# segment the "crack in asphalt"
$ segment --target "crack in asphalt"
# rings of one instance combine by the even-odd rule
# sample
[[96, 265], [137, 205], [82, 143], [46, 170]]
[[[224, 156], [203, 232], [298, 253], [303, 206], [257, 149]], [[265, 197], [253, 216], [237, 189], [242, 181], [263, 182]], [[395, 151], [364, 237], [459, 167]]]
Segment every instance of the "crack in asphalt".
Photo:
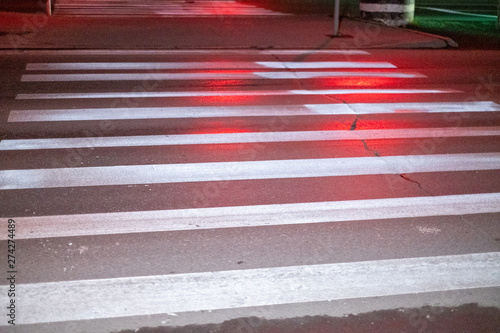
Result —
[[[343, 104], [348, 106], [353, 112], [355, 116], [355, 118], [350, 127], [348, 131], [356, 131], [357, 127], [360, 116], [352, 106], [346, 101], [339, 98], [333, 97], [329, 95], [323, 95], [328, 99], [334, 100], [334, 101], [343, 103]], [[296, 81], [299, 87], [303, 88], [301, 80], [292, 69], [286, 66], [286, 62], [282, 60], [276, 55], [272, 53], [272, 55], [277, 61], [282, 63], [285, 69], [295, 75]], [[421, 190], [430, 196], [434, 195], [427, 190], [418, 182], [401, 173], [399, 176], [403, 179], [409, 182], [416, 184], [419, 188]], [[365, 139], [360, 137], [360, 141], [362, 142], [365, 149], [366, 150], [371, 153], [375, 156], [381, 158], [385, 161], [381, 155], [378, 151], [369, 147]]]
[[356, 118], [352, 124], [351, 123], [350, 131], [352, 131], [356, 130], [357, 126], [357, 121], [358, 123], [359, 118], [357, 115]]
[[[414, 180], [413, 180], [406, 175], [402, 173], [398, 175], [403, 179], [409, 182], [416, 184], [419, 188], [421, 190], [430, 196], [434, 195], [427, 190], [418, 182]], [[373, 154], [377, 157], [381, 157], [383, 161], [384, 160], [382, 155], [376, 150], [369, 147], [365, 139], [360, 138], [360, 139], [363, 144], [365, 149]], [[350, 131], [355, 131], [357, 128], [357, 124], [359, 119], [359, 114], [356, 114], [356, 118], [353, 122], [350, 127]], [[344, 102], [344, 103], [350, 107], [349, 104]], [[351, 108], [354, 112], [355, 112], [355, 110]]]
[[418, 185], [419, 188], [423, 191], [430, 196], [433, 196], [433, 194], [429, 192], [429, 191], [422, 187], [422, 185], [418, 182], [414, 180], [413, 180], [404, 174], [400, 174], [400, 177], [407, 181], [411, 182]]
[[365, 149], [370, 152], [374, 154], [377, 157], [382, 157], [379, 152], [369, 147], [365, 140], [363, 138], [361, 141], [363, 144]]
[[295, 71], [293, 71], [293, 69], [286, 66], [286, 61], [281, 60], [276, 54], [271, 54], [276, 60], [277, 61], [281, 63], [288, 72], [293, 74], [297, 83], [297, 84], [300, 89], [304, 89], [303, 88], [301, 81], [301, 80], [297, 75]]
[[[369, 147], [365, 139], [364, 139], [360, 137], [360, 140], [363, 144], [365, 149], [370, 152], [375, 156], [378, 157], [382, 157], [379, 152]], [[357, 129], [357, 125], [359, 118], [360, 120], [359, 114], [356, 114], [356, 117], [350, 127], [350, 131], [354, 131]], [[353, 111], [354, 113], [355, 111], [349, 104], [344, 102], [344, 104], [348, 105]]]
[[[479, 232], [488, 237], [491, 237], [491, 234], [487, 233], [487, 232], [480, 228], [476, 225], [468, 220], [464, 215], [459, 215], [460, 220], [462, 221], [470, 227], [475, 230]], [[500, 239], [496, 239], [495, 237], [495, 241], [499, 241]]]
[[14, 32], [0, 31], [0, 36], [16, 35], [21, 36], [27, 35], [32, 33], [33, 32], [26, 31], [18, 32]]

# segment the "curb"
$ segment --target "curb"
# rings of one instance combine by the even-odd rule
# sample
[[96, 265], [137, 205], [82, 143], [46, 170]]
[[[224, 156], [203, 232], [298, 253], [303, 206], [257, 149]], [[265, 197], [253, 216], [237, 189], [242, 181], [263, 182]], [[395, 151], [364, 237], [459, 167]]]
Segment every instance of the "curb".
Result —
[[394, 27], [386, 25], [380, 22], [368, 20], [363, 19], [354, 17], [350, 17], [351, 20], [378, 25], [382, 27], [397, 30], [403, 30], [408, 32], [417, 34], [438, 40], [439, 41], [412, 43], [413, 42], [399, 44], [389, 45], [383, 45], [372, 47], [371, 48], [408, 49], [430, 48], [434, 49], [441, 48], [451, 47], [455, 48], [459, 46], [454, 40], [448, 37], [433, 34], [424, 32], [409, 28], [403, 27]]
[[443, 41], [450, 47], [455, 48], [459, 47], [458, 43], [457, 43], [452, 39], [451, 38], [437, 35], [416, 30], [408, 28], [401, 28], [406, 30], [408, 31], [430, 37], [442, 40]]

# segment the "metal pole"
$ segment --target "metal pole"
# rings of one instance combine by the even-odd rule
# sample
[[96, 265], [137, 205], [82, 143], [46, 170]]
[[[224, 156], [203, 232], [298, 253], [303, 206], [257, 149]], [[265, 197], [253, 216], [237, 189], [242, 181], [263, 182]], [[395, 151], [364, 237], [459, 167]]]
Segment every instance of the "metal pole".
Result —
[[47, 13], [50, 17], [52, 14], [52, 0], [46, 0], [47, 9]]
[[340, 7], [340, 0], [335, 0], [334, 13], [334, 25], [333, 36], [338, 36], [339, 34], [339, 25]]

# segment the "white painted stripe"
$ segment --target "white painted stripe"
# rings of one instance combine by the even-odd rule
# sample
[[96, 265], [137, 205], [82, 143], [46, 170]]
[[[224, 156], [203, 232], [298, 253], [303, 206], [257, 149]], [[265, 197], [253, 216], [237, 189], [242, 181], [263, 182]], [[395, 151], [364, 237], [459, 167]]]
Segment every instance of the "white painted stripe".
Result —
[[225, 1], [196, 2], [187, 6], [185, 3], [163, 3], [165, 4], [151, 2], [146, 5], [127, 3], [123, 1], [115, 5], [95, 2], [91, 3], [79, 3], [79, 5], [56, 2], [55, 9], [59, 14], [82, 15], [122, 15], [127, 16], [129, 15], [151, 17], [149, 16], [174, 17], [212, 17], [216, 16], [220, 17], [225, 16], [233, 17], [238, 16], [276, 16], [293, 15], [289, 13], [283, 13], [251, 5], [243, 4], [225, 0]]
[[[485, 193], [483, 194], [449, 195], [445, 196], [392, 198], [361, 200], [282, 204], [166, 210], [123, 212], [89, 214], [16, 217], [16, 239], [28, 239], [140, 233], [188, 230], [231, 228], [260, 227], [282, 225], [340, 222], [440, 216], [452, 216], [469, 214], [500, 213], [500, 193]], [[1, 233], [0, 239], [7, 240], [7, 233]]]
[[457, 11], [447, 9], [439, 8], [427, 7], [417, 6], [417, 8], [426, 9], [428, 10], [442, 12], [457, 15], [474, 16], [472, 17], [488, 18], [494, 20], [499, 16], [495, 15], [487, 15], [474, 13], [470, 13]]
[[367, 77], [390, 78], [425, 78], [426, 76], [422, 74], [418, 73], [389, 72], [256, 72], [252, 74], [257, 76], [262, 77], [269, 79], [305, 79], [321, 77]]
[[332, 104], [284, 105], [227, 106], [200, 107], [124, 108], [65, 109], [39, 110], [11, 110], [7, 121], [12, 122], [61, 121], [109, 120], [190, 118], [221, 117], [299, 116], [318, 115], [346, 115], [369, 114], [404, 113], [439, 113], [462, 112], [500, 112], [500, 105], [493, 102], [462, 102], [448, 103], [384, 103], [378, 104], [364, 103], [344, 104], [340, 103]]
[[423, 78], [427, 76], [417, 73], [385, 72], [254, 72], [252, 73], [110, 73], [76, 74], [36, 74], [22, 75], [21, 81], [26, 82], [54, 82], [77, 81], [142, 81], [153, 80], [157, 81], [162, 80], [243, 80], [260, 79], [264, 78], [269, 79], [304, 79], [324, 77], [370, 77], [393, 78]]
[[[452, 102], [424, 103], [388, 103], [366, 104], [368, 103], [350, 104], [356, 113], [367, 114], [390, 113], [442, 113], [465, 112], [496, 112], [500, 111], [500, 104], [489, 101], [481, 101], [477, 102]], [[316, 109], [325, 109], [325, 106], [321, 106]]]
[[[107, 108], [85, 109], [66, 109], [44, 110], [12, 110], [7, 121], [14, 122], [51, 121], [71, 121], [94, 120], [141, 119], [159, 119], [182, 118], [228, 117], [284, 116], [305, 115], [310, 115], [317, 114], [311, 109], [302, 105], [282, 106], [279, 105], [275, 106], [230, 106], [198, 107], [128, 108]], [[342, 113], [353, 114], [353, 113], [346, 104], [330, 104], [332, 110], [337, 110]]]
[[217, 62], [93, 62], [71, 63], [27, 63], [26, 70], [48, 71], [53, 70], [151, 70], [178, 69], [253, 69], [264, 68], [287, 69], [310, 69], [343, 68], [397, 68], [393, 64], [385, 62], [341, 62], [337, 61], [321, 62], [283, 62], [271, 61], [249, 62], [222, 62]]
[[431, 138], [464, 137], [500, 136], [500, 127], [467, 127], [465, 128], [414, 128], [379, 130], [360, 130], [352, 131], [344, 130], [322, 131], [263, 132], [233, 133], [201, 134], [166, 135], [133, 136], [96, 137], [33, 139], [24, 139], [4, 140], [0, 141], [0, 150], [66, 149], [71, 148], [125, 147], [148, 146], [179, 145], [222, 144], [269, 142], [295, 142], [318, 141], [348, 140], [389, 139]]
[[[317, 50], [313, 49], [277, 50], [278, 49], [266, 50], [244, 49], [207, 49], [185, 50], [169, 50], [147, 49], [143, 50], [133, 49], [113, 50], [115, 49], [91, 50], [87, 49], [75, 50], [69, 49], [67, 50], [26, 50], [21, 53], [28, 55], [201, 55], [249, 55], [253, 56], [258, 55], [300, 55], [304, 56], [321, 55], [370, 55], [369, 52], [362, 50], [346, 50], [324, 49]], [[18, 55], [20, 51], [4, 50], [0, 50], [0, 54], [13, 55]]]
[[360, 9], [361, 11], [370, 12], [387, 12], [392, 13], [413, 12], [415, 8], [415, 4], [414, 3], [410, 4], [386, 4], [366, 3], [360, 3]]
[[[16, 319], [16, 324], [28, 324], [161, 314], [169, 314], [249, 307], [386, 296], [494, 287], [500, 286], [500, 252], [368, 261], [313, 265], [294, 266], [165, 275], [53, 282], [17, 285], [19, 303], [24, 311]], [[0, 292], [6, 295], [9, 287], [1, 285]], [[2, 307], [7, 308], [8, 299], [3, 297]], [[1, 325], [9, 325], [5, 319]]]
[[197, 182], [260, 179], [273, 179], [342, 176], [428, 172], [487, 170], [500, 169], [500, 153], [481, 153], [477, 154], [449, 154], [342, 158], [249, 161], [176, 164], [140, 165], [64, 168], [9, 170], [0, 171], [0, 190], [17, 189], [99, 186], [143, 184]]
[[99, 15], [128, 16], [132, 15], [136, 17], [143, 17], [148, 18], [152, 16], [171, 18], [183, 17], [186, 18], [213, 17], [234, 17], [257, 16], [263, 17], [270, 16], [291, 16], [291, 13], [284, 13], [267, 10], [250, 8], [226, 8], [226, 12], [222, 9], [207, 7], [209, 8], [201, 8], [187, 10], [184, 8], [174, 9], [174, 8], [165, 10], [164, 8], [155, 10], [139, 12], [139, 14], [136, 9], [128, 9], [117, 11], [116, 9], [108, 10], [101, 8], [90, 10], [88, 8], [79, 10], [75, 9], [71, 10], [71, 15]]
[[309, 68], [307, 69], [320, 68], [356, 68], [360, 69], [373, 68], [389, 68], [393, 69], [398, 67], [390, 63], [384, 62], [255, 62], [258, 64], [267, 68], [284, 69], [302, 69]]
[[99, 98], [103, 99], [110, 98], [154, 98], [177, 97], [203, 97], [226, 96], [277, 96], [300, 95], [333, 95], [356, 94], [429, 94], [452, 93], [457, 93], [461, 91], [455, 90], [415, 89], [330, 89], [328, 90], [265, 90], [259, 91], [255, 90], [247, 91], [187, 91], [141, 92], [125, 92], [91, 93], [52, 93], [30, 94], [17, 94], [15, 99], [80, 99]]
[[338, 50], [316, 49], [304, 49], [300, 50], [221, 50], [219, 51], [217, 50], [214, 52], [235, 53], [247, 55], [251, 53], [248, 52], [253, 52], [261, 54], [280, 55], [302, 55], [306, 54], [311, 55], [317, 54], [340, 55], [370, 55], [371, 53], [367, 51], [361, 50]]
[[339, 104], [313, 105], [308, 106], [300, 105], [228, 106], [188, 107], [116, 108], [72, 109], [32, 110], [12, 110], [9, 115], [8, 122], [57, 121], [109, 120], [128, 119], [159, 119], [182, 118], [228, 117], [248, 117], [271, 116], [291, 116], [324, 114], [329, 111], [329, 114], [354, 114], [354, 112], [347, 104]]

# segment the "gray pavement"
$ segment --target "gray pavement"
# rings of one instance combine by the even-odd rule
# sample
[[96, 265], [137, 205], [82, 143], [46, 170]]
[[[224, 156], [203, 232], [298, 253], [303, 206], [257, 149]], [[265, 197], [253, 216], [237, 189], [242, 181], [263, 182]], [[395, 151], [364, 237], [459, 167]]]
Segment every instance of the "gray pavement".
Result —
[[376, 23], [350, 18], [341, 18], [340, 36], [332, 38], [333, 28], [333, 19], [327, 15], [289, 15], [270, 17], [239, 17], [231, 16], [197, 17], [83, 16], [48, 16], [42, 12], [32, 14], [2, 12], [0, 16], [0, 49], [211, 49], [215, 48], [286, 49], [363, 49], [386, 48], [443, 48], [456, 46], [455, 42], [448, 38], [406, 29], [389, 27]]

